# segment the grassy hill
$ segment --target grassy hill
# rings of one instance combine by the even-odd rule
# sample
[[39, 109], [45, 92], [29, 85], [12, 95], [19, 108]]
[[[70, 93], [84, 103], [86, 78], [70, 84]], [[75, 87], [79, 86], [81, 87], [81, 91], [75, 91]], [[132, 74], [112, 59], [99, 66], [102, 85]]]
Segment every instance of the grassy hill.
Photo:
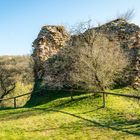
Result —
[[[12, 83], [10, 80], [5, 80], [4, 85], [7, 83], [11, 84], [16, 83], [16, 86], [14, 90], [4, 97], [5, 98], [7, 98], [23, 94], [31, 91], [33, 87], [34, 82], [33, 73], [33, 63], [32, 58], [28, 55], [22, 55], [24, 56], [19, 55], [15, 56], [6, 55], [4, 56], [0, 56], [0, 70], [1, 72], [7, 70], [8, 70], [6, 76], [9, 78], [7, 79], [12, 79]], [[0, 107], [5, 107], [12, 106], [13, 104], [13, 100], [7, 100], [9, 101], [4, 101], [0, 103]], [[20, 98], [17, 102], [17, 106], [22, 106], [26, 103], [27, 99], [27, 97]], [[0, 78], [4, 78], [5, 77], [4, 75], [6, 74], [2, 74], [1, 73]], [[0, 86], [0, 95], [2, 95], [2, 91], [3, 91], [1, 88], [1, 83]], [[8, 87], [6, 86], [4, 87], [7, 87], [8, 90]]]
[[[23, 108], [15, 109], [10, 109], [0, 110], [0, 139], [3, 140], [64, 140], [73, 140], [77, 139], [82, 140], [140, 140], [140, 105], [138, 101], [125, 98], [127, 97], [120, 97], [109, 95], [107, 97], [107, 107], [102, 109], [102, 98], [98, 96], [94, 96], [90, 93], [82, 94], [77, 94], [74, 96], [74, 100], [71, 100], [67, 93], [62, 93], [50, 92], [46, 96], [38, 97], [38, 101], [34, 99], [34, 105], [32, 102]], [[124, 89], [125, 92], [130, 92], [130, 89]], [[112, 92], [120, 92], [120, 90], [115, 90]]]

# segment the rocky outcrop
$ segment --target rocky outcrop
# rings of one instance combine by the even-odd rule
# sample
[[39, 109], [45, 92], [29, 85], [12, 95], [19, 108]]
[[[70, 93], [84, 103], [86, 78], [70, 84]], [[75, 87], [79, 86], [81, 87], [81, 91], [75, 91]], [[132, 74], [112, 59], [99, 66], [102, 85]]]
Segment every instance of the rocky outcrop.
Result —
[[105, 34], [107, 38], [111, 41], [117, 41], [117, 42], [122, 49], [123, 47], [123, 50], [128, 52], [129, 53], [129, 57], [131, 62], [130, 62], [131, 64], [129, 68], [130, 72], [129, 73], [129, 78], [125, 80], [135, 88], [139, 87], [140, 85], [140, 30], [139, 26], [136, 25], [132, 23], [128, 23], [126, 20], [122, 19], [117, 19], [99, 27], [95, 29]]
[[[45, 83], [49, 84], [53, 84], [56, 88], [58, 84], [60, 88], [64, 86], [59, 81], [59, 77], [64, 80], [66, 80], [65, 77], [65, 73], [54, 73], [54, 75], [58, 75], [60, 75], [55, 78], [52, 79], [50, 75], [53, 75], [53, 73], [51, 73], [51, 69], [49, 69], [50, 65], [50, 63], [48, 63], [49, 59], [53, 57], [58, 53], [65, 47], [69, 47], [69, 46], [78, 44], [79, 40], [81, 43], [82, 39], [81, 38], [82, 34], [77, 36], [71, 36], [65, 31], [64, 27], [60, 26], [44, 26], [38, 35], [37, 39], [33, 42], [33, 46], [34, 50], [32, 55], [35, 62], [35, 68], [34, 66], [35, 75], [36, 79], [44, 79]], [[131, 63], [129, 74], [129, 78], [126, 80], [132, 85], [136, 88], [140, 86], [140, 29], [137, 25], [130, 23], [129, 23], [123, 19], [119, 19], [112, 21], [99, 27], [93, 28], [88, 30], [94, 34], [99, 33], [103, 35], [111, 42], [115, 42], [114, 45], [117, 43], [123, 50], [128, 52]], [[84, 34], [86, 35], [87, 30]]]
[[66, 45], [66, 43], [69, 39], [70, 37], [68, 33], [65, 30], [63, 26], [43, 26], [39, 34], [38, 35], [37, 39], [33, 42], [33, 46], [34, 50], [32, 56], [35, 62], [34, 73], [35, 71], [35, 78], [41, 78], [44, 72], [44, 65], [46, 60], [56, 54], [62, 47]]

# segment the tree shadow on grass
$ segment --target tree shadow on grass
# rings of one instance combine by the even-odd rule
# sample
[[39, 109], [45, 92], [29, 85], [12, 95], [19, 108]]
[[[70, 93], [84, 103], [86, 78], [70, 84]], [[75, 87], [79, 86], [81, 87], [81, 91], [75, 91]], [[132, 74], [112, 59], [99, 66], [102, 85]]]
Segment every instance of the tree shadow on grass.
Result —
[[48, 91], [50, 90], [41, 90], [39, 93], [33, 94], [32, 95], [28, 102], [26, 103], [24, 107], [34, 107], [40, 105], [42, 105], [57, 99], [68, 97], [71, 99], [71, 95], [73, 98], [74, 96], [78, 96], [84, 94], [86, 94], [86, 92], [73, 92], [69, 91], [57, 90], [56, 91], [52, 90]]
[[7, 110], [15, 109], [12, 107], [0, 107], [0, 111]]
[[[35, 108], [29, 108], [25, 107], [27, 108], [22, 108], [12, 109], [14, 108], [10, 109], [11, 108], [7, 109], [9, 108], [5, 109], [5, 111], [1, 114], [0, 115], [0, 121], [16, 120], [17, 119], [26, 118], [32, 116], [36, 116], [42, 113], [44, 113], [44, 110], [40, 110], [36, 111]], [[56, 105], [50, 106], [52, 107], [48, 107], [46, 108], [45, 106], [45, 109], [47, 109], [49, 113], [49, 110], [56, 109], [59, 110], [64, 108], [67, 107], [71, 106], [71, 104], [77, 103], [77, 102], [85, 99], [89, 97], [82, 97], [72, 100], [67, 100]]]
[[[25, 118], [31, 116], [40, 115], [38, 114], [45, 113], [46, 115], [46, 112], [49, 113], [55, 112], [67, 115], [72, 116], [81, 120], [84, 125], [93, 127], [93, 126], [95, 127], [111, 129], [115, 131], [122, 132], [134, 135], [135, 136], [140, 136], [140, 119], [138, 118], [134, 120], [135, 119], [131, 120], [119, 120], [115, 121], [115, 120], [111, 122], [109, 121], [104, 121], [98, 122], [92, 119], [87, 118], [82, 116], [81, 115], [68, 112], [60, 110], [61, 109], [49, 108], [30, 108], [27, 110], [25, 110], [21, 112], [20, 111], [14, 114], [13, 113], [15, 112], [13, 112], [6, 114], [8, 115], [7, 118], [4, 119], [4, 121], [11, 119], [13, 120], [16, 119], [21, 118]], [[65, 104], [69, 103], [71, 102], [65, 102]], [[91, 111], [93, 111], [92, 109]], [[98, 108], [97, 109], [98, 111]], [[113, 116], [112, 117], [113, 119]]]
[[[111, 115], [111, 120], [104, 121], [100, 122], [95, 121], [95, 120], [80, 116], [83, 114], [85, 115], [85, 114], [101, 109], [101, 107], [91, 110], [88, 111], [75, 114], [68, 112], [60, 110], [68, 106], [69, 106], [73, 103], [77, 102], [86, 98], [88, 97], [83, 97], [73, 100], [67, 100], [63, 102], [53, 106], [54, 107], [42, 108], [37, 107], [31, 108], [23, 108], [15, 111], [15, 110], [8, 112], [10, 111], [6, 111], [0, 115], [0, 121], [14, 120], [24, 118], [26, 118], [30, 116], [35, 116], [44, 113], [48, 112], [46, 113], [56, 112], [64, 114], [75, 117], [75, 118], [79, 118], [80, 120], [85, 121], [82, 123], [86, 123], [87, 126], [94, 126], [104, 128], [108, 128], [114, 130], [114, 131], [123, 132], [137, 136], [140, 136], [140, 120], [139, 118], [131, 120], [123, 120], [125, 119], [118, 120], [120, 119], [116, 120], [115, 121], [114, 116]], [[45, 99], [49, 102], [61, 97], [61, 98], [65, 96], [58, 94], [54, 97], [53, 98], [52, 93], [49, 98]], [[5, 110], [9, 109], [10, 108], [6, 108]], [[43, 100], [44, 102], [44, 99]], [[46, 104], [46, 101], [45, 102]]]
[[92, 110], [87, 111], [78, 113], [76, 114], [87, 114], [93, 112], [97, 110], [105, 108], [102, 106], [97, 106], [97, 108]]
[[57, 112], [68, 115], [78, 118], [81, 120], [85, 121], [89, 124], [86, 125], [93, 125], [97, 127], [108, 128], [113, 129], [111, 130], [123, 132], [137, 136], [140, 136], [140, 119], [132, 120], [126, 121], [128, 120], [122, 121], [117, 121], [117, 122], [112, 124], [110, 123], [101, 123], [94, 120], [88, 119], [84, 117], [71, 113], [65, 111], [52, 109], [50, 110], [43, 108], [33, 108], [36, 110], [42, 110], [46, 111]]

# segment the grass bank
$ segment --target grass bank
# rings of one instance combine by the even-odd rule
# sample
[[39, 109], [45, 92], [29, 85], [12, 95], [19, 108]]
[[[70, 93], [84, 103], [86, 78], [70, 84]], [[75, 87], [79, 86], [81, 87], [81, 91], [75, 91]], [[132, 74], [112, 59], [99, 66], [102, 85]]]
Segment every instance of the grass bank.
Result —
[[[102, 109], [102, 101], [100, 97], [96, 96], [96, 97], [89, 93], [79, 95], [75, 95], [74, 100], [71, 100], [67, 95], [67, 93], [62, 93], [66, 95], [61, 97], [58, 93], [57, 95], [52, 93], [52, 95], [40, 98], [38, 96], [38, 100], [40, 100], [40, 104], [38, 104], [36, 99], [34, 106], [27, 106], [23, 108], [15, 109], [6, 109], [0, 111], [0, 136], [1, 140], [39, 140], [73, 140], [77, 139], [82, 140], [122, 140], [120, 139], [129, 140], [140, 140], [140, 106], [138, 101], [130, 99], [124, 97], [120, 97], [109, 95], [107, 97], [107, 107]], [[128, 92], [132, 90], [128, 88], [126, 89], [117, 89], [113, 92], [121, 92], [126, 91]]]

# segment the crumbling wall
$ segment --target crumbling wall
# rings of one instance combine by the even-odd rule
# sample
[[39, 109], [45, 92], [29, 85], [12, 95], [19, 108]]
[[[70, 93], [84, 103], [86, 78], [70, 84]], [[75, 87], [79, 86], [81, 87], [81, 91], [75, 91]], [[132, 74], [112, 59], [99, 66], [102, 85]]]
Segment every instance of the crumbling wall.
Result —
[[104, 33], [110, 41], [116, 41], [118, 42], [120, 47], [123, 48], [124, 52], [127, 52], [129, 56], [130, 60], [129, 73], [129, 78], [127, 77], [129, 79], [125, 79], [128, 83], [129, 84], [136, 88], [140, 86], [140, 27], [132, 23], [128, 23], [126, 20], [122, 19], [119, 19], [112, 21], [97, 28], [95, 29], [98, 30], [100, 32]]
[[[54, 87], [63, 87], [62, 83], [58, 81], [60, 81], [60, 79], [66, 80], [65, 77], [65, 73], [52, 73], [51, 68], [51, 63], [54, 63], [54, 61], [50, 63], [49, 59], [52, 60], [54, 59], [50, 59], [60, 52], [64, 47], [75, 46], [79, 41], [81, 42], [82, 41], [80, 37], [81, 36], [71, 36], [65, 31], [64, 27], [60, 26], [44, 26], [38, 35], [37, 39], [33, 42], [33, 46], [34, 50], [32, 55], [35, 62], [35, 66], [34, 68], [35, 74], [35, 78], [38, 79], [43, 79], [44, 81], [52, 86], [54, 83]], [[130, 23], [129, 23], [123, 19], [118, 19], [113, 21], [112, 21], [99, 27], [94, 28], [90, 29], [91, 31], [96, 32], [97, 32], [104, 35], [110, 42], [115, 42], [114, 45], [115, 45], [117, 41], [117, 45], [124, 49], [123, 50], [129, 53], [129, 57], [131, 62], [129, 75], [129, 79], [126, 80], [132, 85], [132, 86], [136, 88], [140, 86], [140, 29], [137, 25]], [[55, 62], [55, 63], [55, 64], [57, 68], [57, 63]]]
[[59, 50], [63, 48], [68, 40], [69, 40], [70, 36], [65, 30], [63, 26], [43, 26], [39, 34], [38, 35], [37, 39], [33, 42], [33, 48], [34, 48], [32, 56], [35, 62], [34, 71], [36, 80], [37, 79], [42, 78], [42, 77], [44, 73], [44, 69], [45, 65], [44, 65], [46, 60], [56, 54]]

